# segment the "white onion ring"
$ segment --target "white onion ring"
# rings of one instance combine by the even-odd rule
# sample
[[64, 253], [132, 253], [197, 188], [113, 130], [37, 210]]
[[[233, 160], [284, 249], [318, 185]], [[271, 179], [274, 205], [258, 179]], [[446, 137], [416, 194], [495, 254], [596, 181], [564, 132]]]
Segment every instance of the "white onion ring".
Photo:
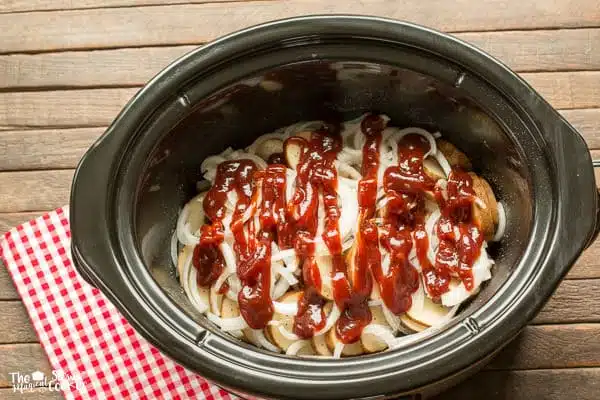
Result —
[[209, 320], [219, 326], [222, 331], [227, 332], [237, 330], [242, 330], [248, 328], [246, 321], [244, 320], [242, 316], [235, 317], [229, 318], [222, 318], [218, 316], [211, 312], [207, 312], [206, 315]]
[[292, 303], [286, 303], [274, 301], [272, 301], [274, 309], [275, 312], [283, 315], [289, 315], [294, 316], [297, 314], [298, 310], [298, 306], [296, 302]]
[[289, 283], [290, 286], [298, 283], [298, 279], [294, 276], [292, 272], [279, 263], [274, 264], [276, 265], [272, 265], [272, 269], [274, 273], [278, 274]]
[[398, 130], [397, 128], [389, 128], [385, 130], [382, 135], [382, 142], [397, 142], [407, 135], [412, 134], [416, 134], [424, 137], [429, 142], [430, 148], [425, 154], [423, 158], [426, 158], [430, 155], [435, 155], [437, 152], [437, 147], [435, 139], [431, 133], [424, 129], [416, 127], [409, 127], [402, 129]]
[[331, 311], [327, 317], [326, 323], [324, 327], [316, 332], [315, 332], [314, 336], [318, 336], [323, 334], [330, 330], [334, 325], [337, 321], [341, 315], [341, 311], [338, 308], [336, 304], [333, 304], [332, 310]]
[[504, 234], [506, 226], [506, 216], [503, 204], [500, 202], [498, 202], [498, 224], [495, 235], [494, 236], [491, 241], [495, 242], [495, 241], [500, 241]]
[[335, 347], [334, 350], [333, 354], [333, 358], [338, 359], [340, 358], [344, 347], [344, 343], [340, 342], [338, 342]]
[[176, 231], [172, 234], [170, 242], [170, 252], [171, 260], [173, 264], [176, 268], [175, 269], [178, 275], [177, 265], [178, 243], [177, 235]]
[[244, 332], [250, 337], [249, 339], [257, 345], [266, 349], [267, 350], [278, 353], [281, 351], [278, 347], [272, 344], [265, 336], [263, 330], [257, 329], [248, 329]]
[[301, 340], [301, 338], [292, 332], [288, 331], [282, 324], [278, 324], [277, 328], [282, 335], [284, 337], [289, 340], [290, 340], [294, 341]]
[[286, 355], [297, 355], [298, 352], [302, 349], [308, 345], [310, 345], [310, 340], [298, 340], [296, 341], [290, 345], [286, 351]]
[[368, 324], [363, 330], [363, 334], [371, 334], [386, 343], [388, 347], [393, 346], [396, 338], [390, 328], [383, 325], [377, 324]]
[[449, 163], [446, 158], [441, 151], [439, 151], [439, 150], [432, 154], [444, 172], [447, 178], [449, 176], [451, 172], [451, 167]]

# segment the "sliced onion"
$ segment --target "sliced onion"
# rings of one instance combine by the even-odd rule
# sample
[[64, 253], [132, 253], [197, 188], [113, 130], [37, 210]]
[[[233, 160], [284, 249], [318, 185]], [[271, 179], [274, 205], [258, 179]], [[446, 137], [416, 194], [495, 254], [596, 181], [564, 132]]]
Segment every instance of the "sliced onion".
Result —
[[268, 140], [275, 139], [284, 140], [283, 133], [275, 132], [276, 133], [272, 133], [264, 134], [258, 137], [247, 149], [248, 153], [256, 154], [257, 150], [262, 144]]
[[180, 242], [185, 245], [194, 246], [199, 243], [199, 238], [193, 234], [190, 230], [190, 224], [187, 222], [189, 215], [190, 210], [189, 201], [183, 208], [180, 213], [177, 221], [176, 228], [176, 234], [179, 241]]
[[363, 330], [363, 334], [371, 334], [375, 336], [386, 343], [388, 347], [394, 346], [395, 337], [391, 329], [383, 325], [377, 324], [368, 324]]
[[269, 341], [264, 334], [263, 330], [257, 329], [248, 329], [244, 332], [249, 336], [249, 340], [257, 345], [266, 349], [267, 350], [278, 353], [280, 352], [280, 349]]
[[494, 262], [487, 253], [486, 248], [486, 243], [484, 242], [480, 251], [480, 255], [473, 265], [472, 267], [473, 281], [473, 290], [469, 291], [467, 290], [462, 282], [454, 285], [451, 283], [450, 290], [441, 295], [442, 304], [448, 307], [457, 306], [477, 292], [481, 283], [491, 278], [491, 268]]
[[336, 160], [337, 168], [338, 170], [340, 175], [346, 175], [352, 179], [354, 179], [358, 180], [362, 178], [362, 176], [359, 171], [358, 171], [353, 167], [346, 163], [342, 161], [338, 160], [337, 162]]
[[272, 301], [274, 309], [275, 312], [283, 315], [290, 315], [294, 316], [296, 315], [298, 311], [298, 307], [297, 303], [286, 303], [274, 301]]
[[495, 235], [492, 239], [492, 241], [499, 241], [503, 237], [506, 226], [506, 216], [503, 204], [499, 202], [498, 203], [498, 224]]
[[254, 154], [240, 152], [239, 154], [236, 154], [234, 159], [239, 160], [245, 159], [253, 161], [259, 169], [263, 170], [266, 169], [267, 165], [266, 161], [264, 160], [260, 157]]
[[340, 358], [344, 347], [344, 343], [340, 342], [337, 342], [335, 346], [333, 354], [333, 358], [338, 359]]
[[391, 312], [383, 302], [382, 305], [382, 310], [387, 323], [392, 328], [393, 332], [397, 332], [397, 331], [401, 330], [401, 325], [400, 320], [396, 315]]
[[209, 297], [210, 305], [210, 309], [213, 310], [217, 310], [217, 311], [216, 315], [220, 317], [221, 311], [221, 305], [218, 304], [219, 296], [223, 296], [215, 289], [215, 285], [213, 285], [210, 290]]
[[302, 339], [301, 338], [292, 332], [289, 331], [281, 324], [277, 327], [279, 331], [286, 339], [294, 341], [298, 340]]
[[310, 345], [310, 340], [297, 340], [297, 341], [291, 344], [286, 351], [286, 355], [297, 355], [298, 352], [302, 349], [308, 345]]
[[325, 333], [331, 329], [337, 321], [341, 315], [341, 312], [335, 303], [334, 303], [331, 311], [327, 317], [326, 323], [325, 326], [316, 332], [315, 331], [315, 336], [318, 336]]
[[[208, 310], [209, 306], [200, 295], [200, 289], [197, 283], [197, 270], [193, 266], [190, 270], [188, 283], [189, 287], [189, 297], [192, 302], [201, 313], [203, 313]], [[209, 302], [210, 300], [210, 294], [209, 297]]]
[[219, 326], [221, 330], [227, 332], [237, 330], [242, 330], [248, 328], [248, 326], [242, 316], [235, 317], [231, 318], [222, 318], [216, 315], [211, 312], [207, 312], [206, 315], [209, 320]]
[[177, 263], [178, 245], [178, 243], [177, 235], [176, 230], [171, 237], [170, 244], [170, 250], [171, 260], [174, 266], [177, 273], [178, 275]]
[[290, 285], [287, 280], [286, 280], [282, 278], [278, 280], [274, 287], [272, 295], [272, 300], [276, 300], [282, 297], [287, 291], [290, 287]]
[[368, 304], [369, 308], [370, 307], [380, 306], [384, 304], [383, 303], [381, 299], [371, 299], [373, 300], [369, 300], [367, 304]]
[[217, 166], [221, 163], [227, 161], [223, 156], [219, 155], [214, 155], [216, 156], [210, 156], [204, 159], [204, 160], [201, 164], [200, 168], [203, 173], [205, 173], [210, 170], [214, 170], [216, 171]]
[[382, 137], [382, 142], [397, 142], [405, 136], [411, 134], [416, 134], [422, 136], [427, 139], [430, 146], [430, 148], [426, 154], [425, 152], [424, 159], [430, 155], [435, 155], [437, 152], [437, 147], [435, 139], [431, 133], [424, 129], [416, 127], [408, 127], [400, 130], [393, 128], [394, 129], [384, 130]]
[[220, 245], [219, 243], [219, 248], [222, 253], [227, 269], [231, 273], [235, 273], [237, 270], [237, 264], [235, 255], [233, 251], [228, 243], [224, 241]]
[[273, 251], [271, 259], [271, 262], [274, 263], [285, 259], [289, 257], [295, 257], [296, 253], [295, 254], [295, 249], [291, 248], [290, 249], [280, 250]]
[[451, 172], [451, 167], [449, 163], [446, 158], [441, 151], [439, 151], [439, 150], [432, 154], [442, 168], [447, 178], [449, 176]]
[[273, 272], [280, 275], [283, 278], [288, 282], [290, 286], [298, 283], [298, 279], [294, 276], [292, 272], [279, 263], [275, 263], [277, 264], [272, 265]]

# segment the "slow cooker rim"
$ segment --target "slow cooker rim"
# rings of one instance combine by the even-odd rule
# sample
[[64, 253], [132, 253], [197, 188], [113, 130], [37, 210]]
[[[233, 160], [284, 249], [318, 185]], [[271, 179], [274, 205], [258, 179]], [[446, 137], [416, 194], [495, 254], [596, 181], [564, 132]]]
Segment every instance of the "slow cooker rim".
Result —
[[[136, 96], [128, 106], [131, 107], [135, 102], [139, 100], [141, 96], [148, 95], [149, 88], [155, 88], [160, 87], [160, 80], [171, 70], [176, 67], [180, 67], [182, 63], [188, 61], [193, 57], [203, 51], [209, 51], [211, 46], [217, 46], [215, 47], [223, 46], [226, 41], [230, 40], [234, 40], [241, 35], [244, 35], [260, 29], [267, 29], [276, 24], [280, 24], [301, 23], [309, 21], [326, 21], [330, 19], [330, 17], [318, 17], [306, 17], [267, 24], [240, 32], [229, 36], [216, 42], [212, 45], [195, 51], [177, 61], [156, 77], [142, 92]], [[389, 24], [397, 28], [400, 26], [406, 29], [414, 29], [422, 33], [426, 32], [427, 35], [431, 35], [430, 38], [439, 38], [441, 36], [446, 39], [449, 39], [461, 46], [463, 46], [465, 52], [473, 52], [473, 48], [443, 34], [437, 33], [430, 30], [413, 25], [400, 22], [376, 18], [378, 19], [374, 19], [389, 27]], [[372, 23], [373, 18], [357, 17], [344, 16], [346, 17], [336, 16], [338, 19], [337, 23], [344, 23], [346, 26], [350, 26], [349, 22], [354, 22], [367, 20]], [[515, 78], [519, 80], [519, 84], [523, 85], [523, 82], [515, 76], [503, 66], [496, 63], [499, 67], [504, 68], [506, 74], [506, 78], [514, 80]], [[85, 262], [85, 256], [75, 251], [74, 255], [76, 260]], [[163, 347], [160, 342], [158, 344], [155, 337], [152, 341], [159, 345], [164, 351], [170, 354], [172, 349]], [[490, 59], [489, 56], [483, 54], [478, 51], [475, 51], [477, 56], [483, 56], [485, 61], [489, 63]], [[118, 120], [121, 120], [126, 117], [127, 108], [119, 117]], [[102, 281], [101, 277], [93, 279], [98, 285], [98, 281]], [[76, 200], [74, 195], [72, 204], [75, 209]], [[74, 219], [73, 223], [75, 232], [77, 220]], [[565, 271], [563, 271], [553, 278], [557, 279]], [[573, 254], [577, 254], [579, 249], [575, 249]], [[340, 22], [339, 18], [348, 19]], [[105, 289], [110, 291], [110, 289], [104, 285]], [[556, 113], [552, 109], [553, 117]], [[77, 182], [77, 175], [74, 184], [74, 186]], [[75, 248], [77, 248], [76, 242], [74, 239]], [[569, 263], [573, 260], [564, 260]], [[530, 310], [531, 315], [535, 310]], [[90, 265], [87, 269], [93, 269]], [[343, 363], [338, 364], [339, 368]], [[114, 124], [109, 131], [114, 128]], [[118, 297], [113, 293], [113, 297]], [[190, 363], [190, 367], [195, 364]], [[567, 130], [570, 127], [566, 126]], [[81, 165], [83, 167], [83, 160]], [[196, 364], [196, 369], [198, 369]], [[252, 388], [247, 388], [251, 390]]]

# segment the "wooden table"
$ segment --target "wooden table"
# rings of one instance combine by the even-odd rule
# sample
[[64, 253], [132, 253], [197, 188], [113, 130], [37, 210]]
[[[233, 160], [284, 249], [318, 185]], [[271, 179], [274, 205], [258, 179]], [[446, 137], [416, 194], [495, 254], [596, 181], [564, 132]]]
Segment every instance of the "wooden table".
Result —
[[[369, 0], [322, 1], [318, 0], [260, 1], [208, 0], [7, 0], [0, 2], [0, 231], [67, 203], [73, 170], [82, 153], [101, 133], [140, 86], [174, 58], [217, 36], [264, 21], [301, 14], [338, 12], [372, 14], [409, 20], [447, 31], [491, 53], [514, 69], [554, 105], [584, 136], [594, 156], [600, 159], [600, 0], [487, 0], [407, 0], [401, 1]], [[441, 399], [600, 399], [600, 240], [584, 253], [538, 318], [482, 372]], [[38, 393], [19, 395], [11, 391], [9, 371], [51, 370], [7, 272], [0, 267], [0, 399], [59, 398], [60, 394]]]

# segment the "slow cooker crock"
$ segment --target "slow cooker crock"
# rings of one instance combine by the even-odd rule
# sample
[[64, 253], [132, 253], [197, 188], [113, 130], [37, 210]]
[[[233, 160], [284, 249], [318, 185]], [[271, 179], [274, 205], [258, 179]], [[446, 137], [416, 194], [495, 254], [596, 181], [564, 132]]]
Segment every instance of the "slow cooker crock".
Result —
[[[533, 318], [596, 232], [598, 204], [591, 158], [583, 138], [523, 80], [487, 54], [450, 36], [408, 23], [372, 17], [335, 15], [303, 17], [268, 23], [229, 35], [189, 53], [166, 68], [137, 93], [102, 136], [84, 156], [76, 172], [71, 195], [72, 257], [81, 275], [107, 295], [139, 333], [179, 363], [236, 393], [271, 398], [325, 399], [374, 398], [435, 392], [477, 370]], [[507, 211], [507, 231], [501, 243], [491, 249], [496, 260], [493, 278], [448, 326], [427, 339], [390, 352], [339, 360], [301, 359], [265, 352], [225, 335], [192, 308], [176, 281], [169, 259], [169, 242], [180, 207], [194, 194], [201, 160], [230, 146], [237, 148], [248, 145], [259, 135], [300, 120], [355, 117], [367, 111], [385, 112], [397, 126], [413, 125], [440, 130], [471, 157], [477, 170], [490, 180]]]

